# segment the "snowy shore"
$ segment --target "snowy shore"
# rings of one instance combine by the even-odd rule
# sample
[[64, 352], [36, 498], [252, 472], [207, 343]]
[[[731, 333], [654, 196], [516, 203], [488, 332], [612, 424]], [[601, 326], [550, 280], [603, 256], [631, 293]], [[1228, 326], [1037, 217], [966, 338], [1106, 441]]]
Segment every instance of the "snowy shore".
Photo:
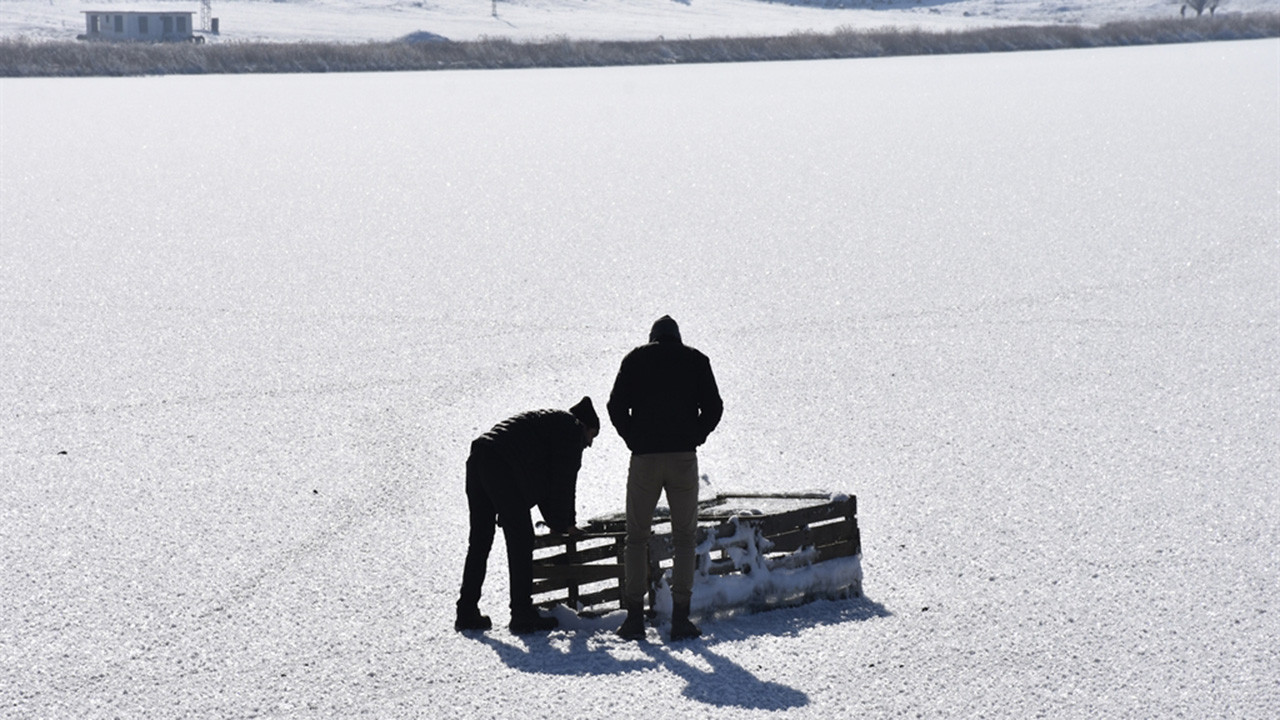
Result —
[[[797, 32], [829, 32], [842, 28], [917, 28], [938, 30], [1017, 25], [1068, 24], [1096, 25], [1112, 21], [1179, 17], [1180, 3], [1169, 0], [1119, 0], [1112, 2], [1050, 3], [1039, 0], [811, 0], [517, 0], [449, 2], [422, 2], [407, 0], [315, 0], [303, 1], [217, 0], [211, 4], [211, 15], [219, 18], [220, 35], [210, 39], [225, 42], [265, 41], [366, 42], [430, 35], [456, 41], [501, 37], [527, 41], [554, 38], [616, 40], [636, 40], [775, 35]], [[0, 8], [0, 38], [71, 39], [86, 29], [82, 9], [146, 6], [142, 3], [84, 2], [80, 0], [6, 0]], [[1277, 10], [1276, 0], [1225, 0], [1219, 12], [1240, 13]], [[162, 5], [197, 11], [200, 3], [160, 1]]]

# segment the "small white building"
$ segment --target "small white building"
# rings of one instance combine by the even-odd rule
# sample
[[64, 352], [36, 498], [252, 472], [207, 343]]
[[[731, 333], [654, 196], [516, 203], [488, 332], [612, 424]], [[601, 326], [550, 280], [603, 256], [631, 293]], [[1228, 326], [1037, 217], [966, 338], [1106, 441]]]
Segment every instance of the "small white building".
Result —
[[103, 8], [83, 11], [86, 22], [86, 32], [79, 39], [92, 40], [157, 42], [203, 42], [203, 37], [194, 35], [193, 11], [174, 11], [168, 10]]

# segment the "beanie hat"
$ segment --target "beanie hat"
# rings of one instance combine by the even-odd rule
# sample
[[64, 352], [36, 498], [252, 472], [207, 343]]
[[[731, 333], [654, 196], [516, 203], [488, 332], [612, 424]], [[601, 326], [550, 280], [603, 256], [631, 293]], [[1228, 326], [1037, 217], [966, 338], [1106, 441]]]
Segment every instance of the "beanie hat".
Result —
[[650, 342], [656, 342], [665, 339], [673, 339], [677, 341], [681, 340], [679, 329], [676, 321], [668, 315], [665, 315], [653, 324], [649, 338]]
[[589, 396], [584, 396], [579, 402], [570, 408], [570, 412], [583, 424], [598, 430], [601, 426], [600, 421]]

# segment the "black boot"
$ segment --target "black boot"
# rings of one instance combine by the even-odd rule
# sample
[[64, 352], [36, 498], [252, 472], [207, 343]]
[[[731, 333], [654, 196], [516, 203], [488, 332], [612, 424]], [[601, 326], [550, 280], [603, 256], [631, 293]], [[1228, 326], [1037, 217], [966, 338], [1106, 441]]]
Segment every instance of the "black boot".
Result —
[[508, 629], [514, 634], [526, 634], [538, 632], [546, 632], [556, 628], [560, 624], [555, 617], [544, 617], [533, 607], [512, 610], [512, 617]]
[[488, 630], [493, 626], [490, 618], [480, 613], [476, 605], [464, 605], [460, 603], [458, 607], [455, 623], [455, 630], [460, 632], [470, 630]]
[[698, 637], [702, 634], [700, 629], [690, 621], [690, 600], [683, 600], [674, 602], [670, 637], [672, 641], [679, 641]]
[[646, 634], [644, 620], [644, 613], [642, 605], [637, 604], [635, 605], [628, 604], [626, 608], [627, 612], [626, 618], [622, 624], [616, 631], [616, 635], [625, 640], [633, 641], [643, 639]]

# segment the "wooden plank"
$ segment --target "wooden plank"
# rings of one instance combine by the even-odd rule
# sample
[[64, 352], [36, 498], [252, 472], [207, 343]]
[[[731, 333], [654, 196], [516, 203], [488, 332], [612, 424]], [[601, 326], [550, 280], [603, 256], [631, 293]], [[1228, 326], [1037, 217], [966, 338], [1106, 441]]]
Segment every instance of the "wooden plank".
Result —
[[588, 607], [599, 605], [606, 602], [617, 603], [620, 607], [622, 595], [622, 585], [604, 589], [590, 593], [582, 594], [579, 600], [583, 606]]
[[733, 574], [739, 572], [732, 560], [727, 558], [722, 560], [716, 560], [709, 563], [707, 569], [707, 574], [719, 576]]
[[[851, 513], [856, 514], [856, 496], [847, 495], [844, 500], [832, 500], [833, 493], [819, 492], [773, 493], [761, 493], [740, 492], [720, 494], [698, 501], [699, 510], [713, 511], [717, 506], [723, 505], [732, 500], [750, 500], [754, 499], [767, 500], [773, 499], [790, 500], [809, 500], [818, 501], [809, 506], [851, 502]], [[609, 527], [611, 532], [615, 528], [625, 532], [625, 512], [618, 512], [590, 519], [587, 524], [591, 528]], [[669, 522], [669, 509], [661, 507], [655, 509], [653, 520], [657, 522]], [[718, 512], [713, 519], [718, 519], [722, 516]]]
[[[814, 556], [811, 563], [801, 563], [796, 566], [821, 562], [835, 558], [856, 555], [854, 544], [847, 540], [814, 548]], [[740, 572], [731, 558], [710, 559], [706, 571], [708, 575], [717, 576], [729, 575]], [[771, 560], [767, 557], [766, 562]]]
[[576, 579], [548, 578], [534, 580], [532, 594], [537, 595], [555, 593], [560, 597], [565, 597], [567, 592], [576, 588], [580, 589], [589, 586], [621, 587], [621, 580], [617, 578], [608, 578], [601, 580], [580, 581]]
[[[788, 525], [774, 529], [772, 533], [762, 527], [762, 533], [774, 546], [773, 551], [791, 551], [815, 543], [809, 539], [809, 533], [816, 532], [823, 538], [832, 532], [847, 534], [848, 530], [833, 530], [829, 528], [847, 528], [850, 524], [848, 518], [842, 518], [838, 522], [822, 525], [811, 529], [808, 524]], [[738, 529], [731, 523], [724, 524], [708, 529], [708, 533], [714, 532], [718, 541], [732, 537]], [[746, 525], [755, 525], [776, 516], [761, 516], [761, 519], [743, 518], [741, 522]]]
[[[788, 535], [785, 539], [786, 543], [779, 543], [775, 545], [771, 552], [778, 554], [785, 552], [795, 552], [825, 544], [829, 544], [833, 541], [829, 537], [823, 538], [815, 537], [815, 533], [811, 530], [807, 528], [800, 532]], [[835, 542], [843, 538], [835, 538]], [[798, 541], [793, 545], [792, 541]]]
[[843, 523], [839, 525], [825, 526], [811, 529], [809, 545], [819, 549], [831, 546], [848, 546], [851, 550], [843, 554], [861, 554], [858, 528], [852, 523]]
[[568, 582], [576, 582], [583, 584], [610, 579], [621, 579], [624, 575], [624, 566], [620, 565], [582, 565], [534, 566], [534, 578], [561, 580]]
[[737, 571], [733, 565], [732, 561], [724, 560], [710, 562], [707, 568], [707, 575], [719, 576], [731, 574]]
[[777, 498], [784, 499], [814, 499], [826, 501], [830, 500], [832, 494], [828, 492], [810, 492], [776, 493], [734, 492], [720, 494], [715, 497], [722, 499], [773, 499]]
[[851, 541], [847, 541], [816, 548], [818, 556], [816, 562], [821, 562], [836, 558], [853, 556], [859, 554], [859, 549], [855, 543]]
[[532, 594], [536, 596], [545, 593], [557, 591], [563, 591], [567, 589], [567, 584], [562, 581], [539, 580], [535, 579], [532, 586]]
[[762, 531], [767, 536], [776, 535], [794, 528], [812, 524], [824, 520], [853, 517], [850, 511], [850, 502], [840, 502], [777, 514], [760, 516], [756, 518], [750, 518]]
[[[831, 493], [813, 492], [802, 492], [798, 493], [732, 493], [719, 495], [710, 500], [699, 503], [699, 521], [711, 521], [724, 520], [734, 515], [738, 515], [744, 518], [763, 517], [825, 505], [835, 502], [845, 502], [831, 500]], [[790, 505], [789, 509], [768, 510], [771, 505], [781, 505]], [[759, 500], [753, 507], [746, 501]], [[775, 501], [786, 501], [781, 504]]]
[[625, 515], [621, 513], [601, 518], [594, 518], [588, 522], [587, 526], [590, 532], [594, 534], [620, 534], [625, 535], [626, 523]]
[[803, 527], [787, 532], [767, 537], [774, 545], [769, 552], [791, 552], [807, 546], [821, 546], [851, 540], [856, 526], [849, 519], [836, 523], [832, 523], [815, 527]]
[[568, 536], [560, 534], [538, 534], [534, 536], [534, 548], [538, 549], [558, 546], [562, 547], [566, 546], [571, 542], [581, 545], [604, 541], [615, 541], [625, 536], [625, 532], [589, 532], [571, 541]]
[[619, 553], [619, 546], [615, 544], [608, 544], [583, 549], [579, 548], [574, 552], [567, 551], [556, 554], [539, 556], [535, 558], [535, 562], [541, 562], [551, 564], [583, 564], [617, 558]]
[[614, 577], [585, 581], [558, 579], [545, 579], [535, 580], [533, 594], [537, 595], [551, 593], [563, 598], [569, 588], [576, 587], [584, 594], [597, 591], [622, 587], [621, 579]]
[[701, 528], [698, 539], [699, 544], [707, 535], [714, 534], [715, 538], [720, 540], [731, 537], [737, 532], [740, 525], [759, 527], [766, 538], [776, 543], [778, 537], [785, 537], [786, 533], [800, 531], [812, 524], [828, 520], [846, 521], [854, 518], [844, 512], [845, 503], [833, 505], [815, 506], [772, 515], [740, 516], [738, 525], [727, 521], [711, 527]]
[[[831, 500], [832, 494], [823, 492], [765, 493], [736, 492], [719, 494], [703, 499], [698, 502], [700, 520], [718, 520], [726, 517], [725, 512], [717, 511], [717, 507], [734, 500], [770, 499], [823, 501], [815, 504], [827, 504], [831, 502], [845, 502]], [[625, 512], [618, 512], [588, 520], [588, 526], [594, 530], [610, 532], [625, 532]], [[670, 521], [669, 508], [659, 507], [654, 510], [653, 523], [663, 523]], [[852, 511], [856, 513], [856, 504]]]
[[791, 531], [767, 537], [767, 539], [774, 544], [768, 552], [774, 553], [783, 552], [793, 552], [808, 545], [812, 544], [809, 538], [808, 529], [803, 527]]
[[[718, 520], [734, 514], [746, 516], [754, 514], [772, 514], [759, 507], [744, 507], [744, 500], [776, 501], [780, 500], [785, 501], [797, 509], [830, 502], [830, 493], [808, 492], [810, 493], [730, 493], [720, 494], [698, 503], [700, 519]], [[759, 505], [768, 503], [756, 503]]]
[[[621, 587], [612, 587], [580, 594], [576, 602], [571, 607], [579, 605], [586, 608], [609, 604], [615, 609], [621, 606]], [[567, 599], [563, 594], [559, 596], [535, 600], [535, 604], [541, 607], [549, 607], [559, 604], [567, 604]]]

